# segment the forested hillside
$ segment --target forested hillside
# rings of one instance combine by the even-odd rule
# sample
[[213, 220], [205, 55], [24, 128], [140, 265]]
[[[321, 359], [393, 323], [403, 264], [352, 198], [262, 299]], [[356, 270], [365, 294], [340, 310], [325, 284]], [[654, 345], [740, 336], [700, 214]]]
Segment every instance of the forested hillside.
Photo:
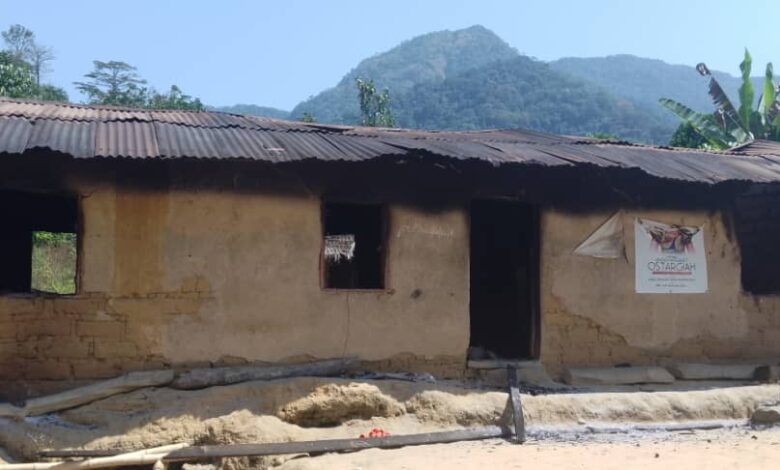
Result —
[[[679, 124], [679, 119], [657, 103], [660, 97], [670, 98], [687, 104], [697, 111], [710, 111], [714, 108], [707, 92], [707, 81], [696, 72], [694, 65], [670, 65], [660, 60], [621, 55], [598, 58], [564, 58], [547, 64], [522, 56], [491, 31], [481, 26], [474, 26], [463, 30], [435, 32], [411, 39], [388, 51], [364, 60], [342, 78], [337, 85], [299, 104], [290, 113], [290, 118], [299, 119], [306, 112], [320, 122], [356, 124], [360, 120], [355, 82], [356, 78], [373, 79], [379, 89], [389, 88], [392, 100], [391, 106], [398, 126], [438, 129], [473, 129], [489, 127], [522, 127], [549, 132], [577, 134], [607, 133], [630, 140], [666, 144]], [[722, 72], [713, 72], [728, 94], [736, 97], [740, 79]], [[754, 78], [756, 89], [760, 89], [761, 78]]]
[[575, 77], [559, 73], [546, 64], [523, 56], [510, 60], [498, 62], [451, 77], [439, 82], [421, 84], [398, 96], [396, 104], [399, 124], [411, 127], [450, 129], [470, 129], [518, 127], [555, 133], [581, 135], [595, 133], [608, 133], [635, 141], [666, 142], [676, 126], [674, 120], [663, 119], [657, 110], [628, 100], [616, 98], [598, 86]]
[[[631, 55], [614, 55], [614, 56], [591, 58], [565, 58], [550, 62], [550, 66], [555, 70], [591, 81], [608, 90], [617, 97], [629, 99], [637, 103], [658, 107], [658, 97], [664, 97], [685, 103], [698, 112], [711, 111], [713, 106], [712, 101], [707, 92], [707, 79], [697, 73], [694, 66], [668, 64], [660, 60], [636, 57]], [[724, 72], [713, 71], [713, 74], [729, 96], [736, 97], [741, 80]], [[761, 77], [754, 77], [753, 81], [755, 89], [761, 89]]]
[[209, 110], [239, 114], [250, 115], [279, 119], [289, 119], [290, 112], [276, 108], [251, 104], [236, 104], [229, 106], [207, 106]]
[[291, 117], [298, 119], [307, 111], [320, 122], [341, 123], [358, 123], [359, 110], [354, 80], [361, 78], [373, 79], [378, 88], [389, 88], [395, 97], [421, 83], [434, 83], [470, 69], [477, 69], [493, 62], [517, 57], [517, 52], [491, 31], [481, 26], [474, 26], [463, 30], [429, 33], [404, 42], [391, 50], [364, 60], [344, 76], [338, 84], [301, 103], [291, 111]]

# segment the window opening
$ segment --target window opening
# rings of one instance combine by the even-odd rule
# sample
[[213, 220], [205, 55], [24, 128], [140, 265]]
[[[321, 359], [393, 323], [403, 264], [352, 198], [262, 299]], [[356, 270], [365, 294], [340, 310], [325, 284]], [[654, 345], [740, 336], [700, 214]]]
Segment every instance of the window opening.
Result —
[[381, 205], [336, 203], [323, 203], [323, 284], [326, 289], [384, 289], [384, 211]]
[[0, 293], [30, 293], [75, 294], [76, 290], [78, 214], [76, 198], [45, 194], [0, 191], [0, 214], [5, 224], [0, 234]]

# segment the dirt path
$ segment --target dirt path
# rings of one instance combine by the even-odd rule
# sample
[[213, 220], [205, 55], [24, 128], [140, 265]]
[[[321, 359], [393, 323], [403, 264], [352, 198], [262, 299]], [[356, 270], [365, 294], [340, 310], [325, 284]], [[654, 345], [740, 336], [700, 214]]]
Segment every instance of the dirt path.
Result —
[[500, 440], [414, 447], [391, 450], [369, 450], [351, 454], [331, 455], [290, 460], [279, 468], [285, 470], [342, 469], [356, 470], [393, 469], [477, 469], [482, 470], [525, 469], [662, 470], [687, 469], [701, 470], [768, 469], [780, 468], [780, 428], [761, 431], [740, 429], [622, 436], [605, 436], [572, 442], [530, 441], [520, 447]]

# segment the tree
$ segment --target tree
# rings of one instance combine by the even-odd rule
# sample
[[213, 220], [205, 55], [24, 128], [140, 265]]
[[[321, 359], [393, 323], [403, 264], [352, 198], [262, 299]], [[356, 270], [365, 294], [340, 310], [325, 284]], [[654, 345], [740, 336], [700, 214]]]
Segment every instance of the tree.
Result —
[[32, 48], [28, 55], [28, 60], [35, 78], [37, 86], [41, 86], [41, 76], [45, 73], [51, 71], [49, 63], [55, 59], [55, 56], [51, 48], [34, 43]]
[[359, 104], [361, 113], [361, 124], [365, 126], [374, 127], [394, 127], [395, 121], [390, 106], [390, 97], [389, 90], [385, 89], [380, 93], [378, 93], [373, 80], [364, 80], [357, 78], [356, 83], [358, 91]]
[[753, 110], [754, 91], [750, 75], [752, 66], [752, 58], [746, 49], [744, 59], [740, 64], [742, 84], [739, 90], [740, 105], [737, 109], [704, 63], [698, 64], [696, 68], [701, 75], [709, 78], [709, 93], [716, 107], [716, 111], [712, 114], [699, 113], [671, 99], [661, 98], [658, 102], [676, 114], [693, 128], [706, 142], [705, 146], [720, 149], [725, 149], [751, 142], [756, 138], [769, 139], [777, 139], [780, 134], [780, 103], [777, 98], [780, 87], [775, 85], [773, 77], [773, 68], [771, 63], [767, 63], [762, 94], [758, 104], [758, 109]]
[[309, 112], [304, 112], [301, 117], [299, 121], [306, 123], [316, 123], [317, 121], [315, 117]]
[[707, 140], [701, 136], [691, 124], [687, 121], [681, 123], [675, 131], [670, 140], [669, 145], [673, 147], [696, 148], [705, 148], [707, 145]]
[[15, 23], [2, 33], [2, 37], [8, 52], [14, 56], [18, 60], [25, 62], [34, 44], [34, 33], [30, 30], [23, 26]]
[[145, 107], [147, 103], [147, 90], [145, 86], [147, 82], [138, 75], [135, 67], [121, 61], [111, 61], [105, 62], [93, 60], [94, 70], [84, 76], [90, 80], [85, 82], [74, 82], [76, 88], [87, 96], [90, 104], [115, 105], [133, 107]]
[[146, 87], [146, 81], [138, 75], [136, 67], [120, 61], [94, 61], [94, 70], [84, 76], [91, 80], [87, 82], [74, 82], [77, 88], [88, 97], [88, 102], [92, 104], [111, 105], [151, 109], [169, 109], [202, 111], [206, 108], [199, 99], [186, 94], [176, 85], [172, 85], [168, 92], [162, 93]]
[[38, 86], [35, 82], [34, 75], [30, 67], [26, 62], [19, 60], [9, 51], [0, 51], [0, 96], [5, 96], [13, 98], [29, 98], [47, 101], [53, 101], [68, 102], [68, 96], [64, 89], [51, 85], [46, 84]]
[[36, 92], [36, 87], [28, 66], [23, 62], [19, 61], [13, 54], [5, 51], [0, 51], [0, 96], [5, 96], [13, 98], [27, 98], [34, 97]]
[[41, 78], [44, 73], [50, 70], [48, 63], [55, 59], [55, 55], [50, 47], [38, 44], [35, 39], [35, 35], [32, 31], [21, 25], [15, 24], [2, 33], [3, 40], [7, 49], [17, 60], [22, 61], [28, 64], [34, 77], [36, 86], [41, 86]]
[[63, 89], [52, 85], [44, 84], [45, 85], [38, 86], [35, 98], [45, 101], [49, 101], [62, 102], [67, 103], [69, 99], [67, 92]]
[[194, 98], [188, 95], [184, 94], [178, 86], [172, 85], [168, 93], [159, 93], [152, 90], [148, 102], [145, 107], [152, 109], [175, 109], [201, 111], [205, 110], [204, 106], [198, 98]]

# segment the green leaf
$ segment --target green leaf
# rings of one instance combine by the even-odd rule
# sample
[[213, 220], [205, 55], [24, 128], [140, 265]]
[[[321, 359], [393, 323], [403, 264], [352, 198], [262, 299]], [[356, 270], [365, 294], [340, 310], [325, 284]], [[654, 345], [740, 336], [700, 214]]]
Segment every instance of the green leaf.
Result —
[[708, 91], [716, 107], [713, 117], [720, 126], [728, 131], [740, 128], [745, 132], [749, 132], [747, 128], [742, 123], [739, 114], [733, 105], [725, 92], [704, 63], [699, 63], [696, 68], [699, 73], [703, 76], [709, 77]]
[[752, 58], [747, 48], [745, 51], [744, 59], [740, 64], [740, 69], [742, 73], [742, 83], [739, 89], [739, 95], [740, 101], [739, 114], [743, 129], [749, 131], [752, 111], [753, 111], [754, 91], [751, 79]]
[[771, 122], [771, 119], [767, 119], [776, 101], [776, 94], [773, 76], [773, 66], [771, 62], [766, 65], [764, 85], [763, 83], [763, 91], [761, 101], [761, 111], [765, 119], [765, 122]]
[[684, 121], [689, 123], [701, 136], [705, 138], [710, 145], [718, 149], [726, 149], [742, 143], [739, 139], [717, 125], [710, 114], [699, 113], [676, 101], [665, 98], [660, 98], [659, 103], [677, 115]]

